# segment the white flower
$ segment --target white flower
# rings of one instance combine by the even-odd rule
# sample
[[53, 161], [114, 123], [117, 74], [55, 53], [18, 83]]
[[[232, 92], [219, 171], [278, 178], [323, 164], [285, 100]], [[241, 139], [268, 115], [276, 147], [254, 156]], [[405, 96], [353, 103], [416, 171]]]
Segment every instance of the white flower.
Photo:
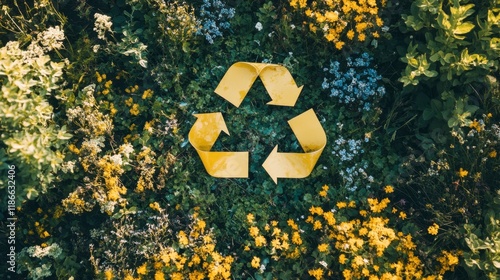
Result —
[[35, 246], [29, 247], [27, 251], [30, 255], [31, 257], [42, 258], [46, 256], [51, 256], [49, 257], [57, 258], [62, 252], [62, 250], [57, 243], [54, 243], [44, 248], [41, 247], [37, 245]]
[[123, 164], [122, 157], [120, 154], [116, 154], [116, 155], [111, 156], [110, 159], [113, 163], [119, 166], [121, 166]]
[[69, 162], [64, 162], [61, 166], [61, 170], [65, 173], [71, 172], [69, 173], [74, 173], [75, 161], [67, 161]]
[[97, 53], [100, 48], [100, 45], [97, 44], [93, 46], [93, 52], [96, 53]]
[[259, 268], [259, 272], [262, 273], [265, 271], [266, 267], [264, 264], [261, 264]]
[[324, 261], [320, 261], [319, 264], [326, 268], [327, 268], [327, 263]]
[[130, 143], [125, 143], [127, 144], [122, 144], [120, 147], [120, 152], [127, 158], [129, 158], [130, 154], [134, 152], [134, 148], [133, 147]]
[[43, 46], [45, 50], [50, 51], [54, 49], [61, 49], [63, 45], [62, 42], [65, 38], [64, 32], [59, 25], [55, 27], [50, 27], [46, 30], [42, 32], [37, 35], [37, 41]]
[[259, 22], [257, 22], [257, 25], [256, 23], [255, 28], [259, 31], [261, 31], [263, 29], [263, 25]]
[[108, 32], [112, 32], [111, 27], [112, 26], [111, 17], [103, 14], [95, 13], [94, 15], [95, 21], [93, 30], [97, 32], [98, 34], [98, 38], [103, 40], [107, 39], [105, 38], [105, 34], [108, 30]]

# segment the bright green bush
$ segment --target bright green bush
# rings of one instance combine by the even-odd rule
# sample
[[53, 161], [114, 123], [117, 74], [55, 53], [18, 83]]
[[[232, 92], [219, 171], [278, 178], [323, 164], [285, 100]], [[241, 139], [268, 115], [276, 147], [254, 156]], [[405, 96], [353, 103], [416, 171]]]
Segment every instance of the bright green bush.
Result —
[[418, 0], [411, 3], [410, 13], [402, 15], [405, 22], [405, 34], [410, 37], [409, 44], [406, 52], [401, 59], [407, 65], [400, 79], [403, 84], [407, 93], [415, 96], [418, 109], [424, 111], [419, 126], [426, 127], [430, 124], [431, 130], [446, 127], [453, 128], [469, 125], [472, 116], [478, 108], [474, 103], [473, 99], [482, 100], [492, 86], [491, 79], [487, 79], [487, 75], [496, 76], [499, 69], [500, 50], [498, 45], [500, 28], [499, 20], [499, 11], [500, 7], [497, 1], [487, 1], [475, 4], [459, 0]]
[[[470, 275], [476, 279], [486, 276], [486, 278], [492, 279], [496, 279], [499, 277], [500, 267], [500, 257], [498, 253], [500, 250], [500, 217], [499, 213], [500, 207], [500, 191], [498, 191], [496, 196], [494, 196], [484, 216], [484, 228], [477, 227], [473, 224], [468, 224], [464, 225], [466, 232], [465, 240], [470, 251], [464, 252], [464, 260], [468, 268]], [[478, 270], [483, 272], [485, 274], [478, 273]]]
[[[29, 199], [34, 199], [40, 194], [46, 193], [51, 184], [55, 180], [56, 172], [64, 167], [64, 153], [62, 149], [67, 141], [71, 136], [64, 126], [60, 127], [53, 120], [53, 109], [48, 100], [50, 96], [60, 99], [64, 99], [66, 90], [60, 85], [65, 62], [53, 62], [46, 52], [61, 48], [64, 35], [59, 26], [40, 33], [36, 40], [32, 41], [26, 50], [21, 49], [19, 42], [13, 40], [0, 49], [0, 79], [2, 86], [2, 94], [0, 98], [0, 123], [2, 127], [0, 147], [0, 172], [6, 172], [10, 165], [15, 165], [19, 176], [16, 177], [16, 198], [19, 203]], [[0, 180], [3, 189], [7, 186], [7, 178], [3, 176]]]

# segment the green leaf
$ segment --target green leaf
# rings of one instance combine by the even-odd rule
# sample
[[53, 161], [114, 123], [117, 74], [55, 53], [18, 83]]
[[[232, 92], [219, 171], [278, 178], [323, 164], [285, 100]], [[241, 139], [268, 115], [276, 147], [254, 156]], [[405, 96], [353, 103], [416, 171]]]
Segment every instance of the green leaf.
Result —
[[36, 198], [39, 194], [37, 190], [33, 188], [28, 188], [24, 191], [26, 192], [26, 197], [30, 200], [32, 200]]
[[190, 52], [190, 46], [189, 42], [185, 41], [184, 41], [182, 45], [182, 48], [183, 52], [188, 53]]
[[465, 34], [471, 31], [475, 26], [473, 23], [469, 22], [466, 22], [459, 25], [453, 30], [453, 34]]

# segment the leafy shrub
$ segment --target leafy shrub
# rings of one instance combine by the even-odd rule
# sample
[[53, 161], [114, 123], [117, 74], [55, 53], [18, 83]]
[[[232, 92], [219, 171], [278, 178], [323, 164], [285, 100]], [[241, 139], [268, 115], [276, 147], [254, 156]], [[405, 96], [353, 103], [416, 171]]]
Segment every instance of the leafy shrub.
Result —
[[[63, 163], [64, 155], [62, 149], [67, 140], [71, 138], [65, 127], [57, 125], [53, 119], [53, 109], [48, 100], [50, 96], [60, 99], [64, 99], [67, 92], [61, 85], [61, 80], [65, 63], [52, 61], [47, 52], [61, 48], [64, 35], [60, 27], [53, 27], [41, 33], [28, 45], [26, 50], [21, 49], [19, 41], [12, 41], [0, 49], [0, 78], [3, 93], [0, 97], [0, 122], [2, 129], [0, 148], [0, 170], [6, 173], [9, 165], [15, 164], [17, 170], [22, 170], [23, 175], [16, 178], [18, 191], [16, 197], [19, 202], [36, 198], [40, 193], [45, 193], [55, 179], [55, 173], [60, 170]], [[1, 178], [0, 182], [3, 188], [7, 187], [6, 178]]]
[[[500, 229], [499, 218], [500, 220], [498, 209], [500, 209], [500, 189], [492, 200], [484, 215], [484, 228], [478, 227], [478, 228], [473, 224], [465, 224], [464, 227], [467, 233], [466, 234], [465, 240], [470, 251], [464, 252], [464, 260], [469, 269], [467, 269], [471, 277], [478, 279], [485, 276], [490, 279], [498, 279], [500, 268], [500, 260], [497, 252], [500, 250]], [[477, 270], [482, 271], [485, 275], [481, 275]]]
[[[500, 31], [498, 21], [498, 3], [491, 1], [476, 5], [465, 1], [429, 1], [419, 0], [411, 4], [410, 14], [402, 15], [405, 22], [407, 34], [411, 39], [406, 52], [401, 59], [407, 65], [399, 80], [403, 83], [406, 92], [416, 92], [415, 96], [420, 110], [436, 107], [440, 112], [435, 114], [424, 114], [418, 126], [427, 127], [429, 123], [436, 122], [430, 129], [447, 127], [452, 128], [468, 124], [477, 107], [471, 104], [480, 92], [479, 100], [488, 92], [493, 84], [486, 76], [491, 75], [493, 80], [499, 68], [498, 60], [499, 56], [496, 34]], [[475, 16], [477, 20], [477, 25], [471, 21]]]

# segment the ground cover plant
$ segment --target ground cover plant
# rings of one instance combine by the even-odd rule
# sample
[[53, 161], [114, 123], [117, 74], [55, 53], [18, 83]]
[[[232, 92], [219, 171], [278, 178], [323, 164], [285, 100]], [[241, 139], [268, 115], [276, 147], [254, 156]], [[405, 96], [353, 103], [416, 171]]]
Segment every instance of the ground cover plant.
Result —
[[[500, 275], [500, 175], [500, 122], [499, 58], [500, 54], [500, 2], [463, 0], [317, 0], [243, 1], [221, 0], [90, 0], [68, 1], [42, 0], [27, 1], [5, 0], [0, 5], [0, 165], [1, 249], [9, 259], [1, 263], [1, 279], [473, 279], [498, 279]], [[257, 78], [239, 109], [213, 92], [230, 66], [239, 61], [278, 64], [287, 68], [302, 91], [294, 107], [266, 106], [270, 99], [262, 82]], [[301, 179], [280, 178], [276, 184], [261, 165], [277, 144], [280, 152], [304, 152], [286, 121], [313, 108], [327, 136], [327, 145], [309, 177]], [[220, 135], [212, 151], [250, 151], [249, 178], [220, 179], [209, 176], [187, 136], [196, 119], [193, 113], [222, 112], [231, 135]]]

